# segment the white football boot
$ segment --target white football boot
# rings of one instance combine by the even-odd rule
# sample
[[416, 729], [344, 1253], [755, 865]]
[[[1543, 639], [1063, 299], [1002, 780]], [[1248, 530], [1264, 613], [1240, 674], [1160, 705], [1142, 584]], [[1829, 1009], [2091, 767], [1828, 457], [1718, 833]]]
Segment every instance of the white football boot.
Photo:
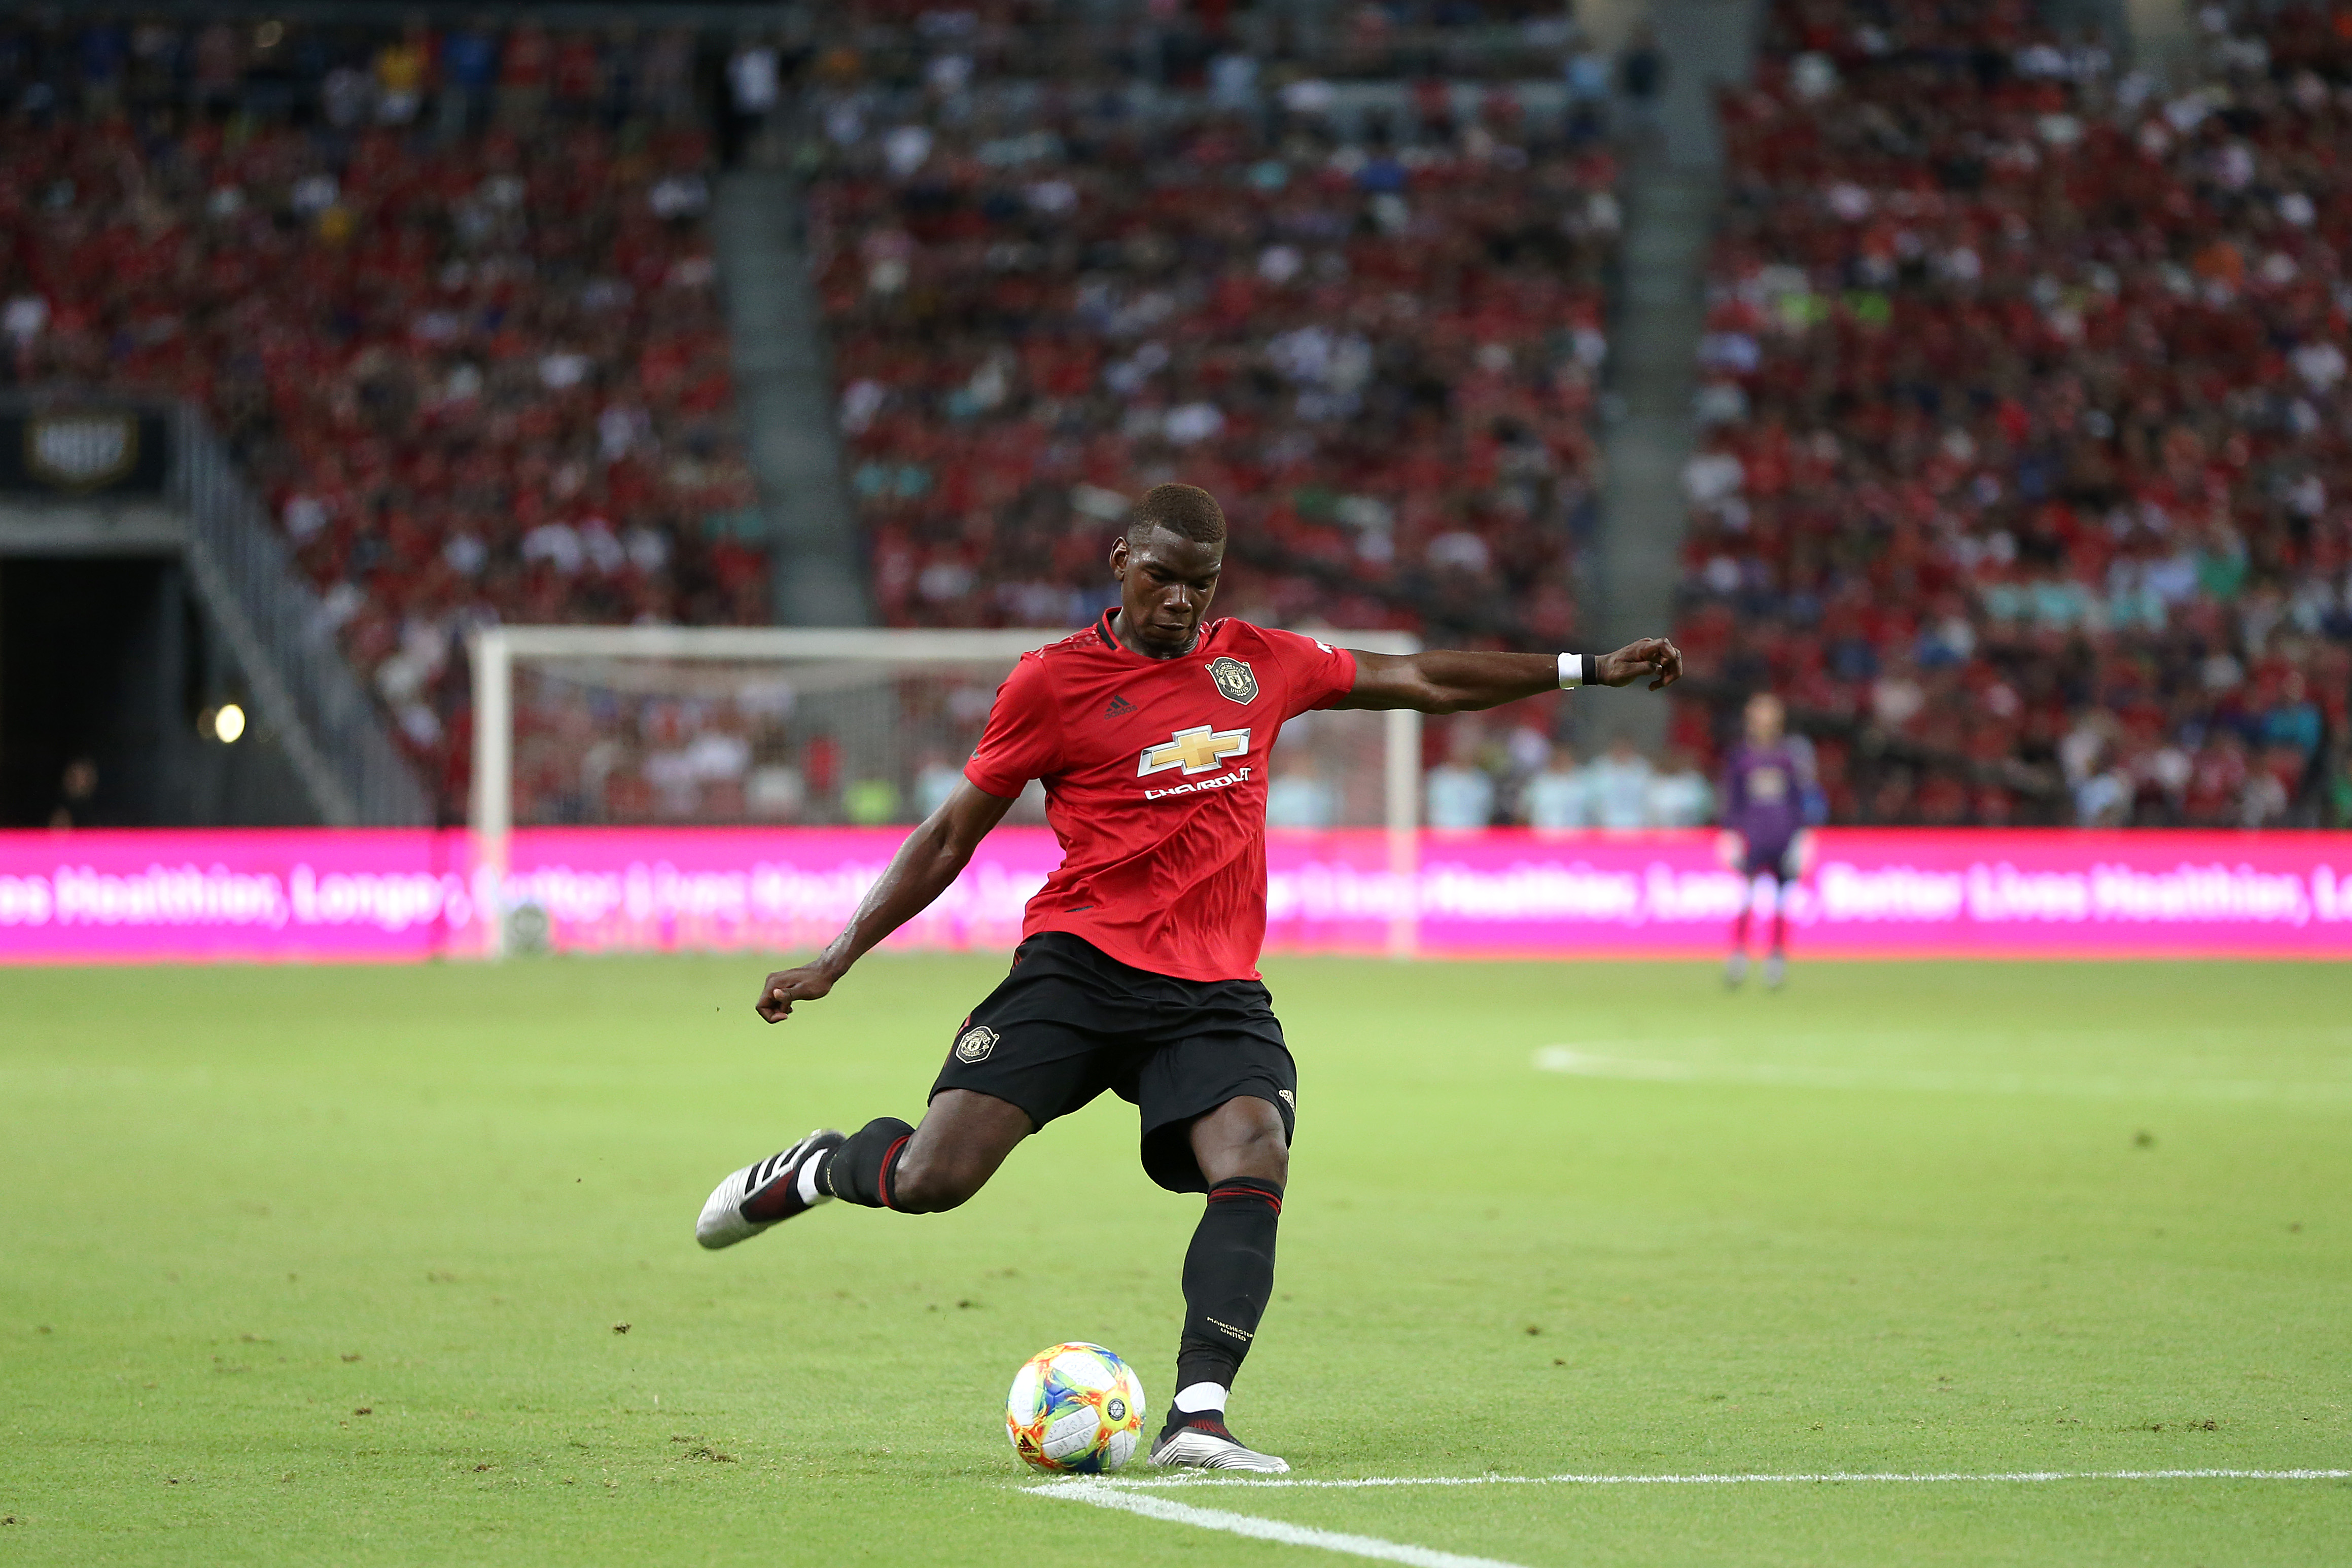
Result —
[[1164, 1433], [1149, 1456], [1151, 1467], [1238, 1470], [1267, 1474], [1286, 1474], [1291, 1469], [1283, 1458], [1254, 1451], [1234, 1439], [1221, 1421], [1181, 1427]]
[[[755, 1237], [773, 1225], [833, 1198], [831, 1194], [803, 1192], [798, 1177], [813, 1155], [837, 1148], [847, 1140], [836, 1130], [818, 1129], [782, 1152], [732, 1173], [717, 1186], [705, 1204], [696, 1225], [696, 1239], [704, 1249], [719, 1249]], [[774, 1192], [780, 1185], [786, 1185], [785, 1209], [774, 1218], [762, 1221], [747, 1218], [742, 1211], [746, 1204]]]

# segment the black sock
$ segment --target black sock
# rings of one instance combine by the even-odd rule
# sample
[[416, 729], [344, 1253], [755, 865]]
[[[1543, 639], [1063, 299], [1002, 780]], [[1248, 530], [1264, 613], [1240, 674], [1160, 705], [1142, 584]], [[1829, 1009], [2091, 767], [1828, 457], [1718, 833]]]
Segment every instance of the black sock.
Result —
[[[1184, 1262], [1182, 1282], [1187, 1309], [1179, 1349], [1177, 1391], [1205, 1382], [1230, 1387], [1253, 1340], [1271, 1292], [1275, 1264], [1276, 1232], [1284, 1188], [1280, 1183], [1243, 1177], [1218, 1183], [1211, 1192]], [[1184, 1425], [1188, 1416], [1176, 1410], [1171, 1398], [1169, 1425]], [[1222, 1417], [1222, 1412], [1199, 1412], [1198, 1416]]]
[[898, 1163], [914, 1129], [901, 1119], [884, 1117], [870, 1122], [833, 1152], [817, 1176], [817, 1186], [842, 1199], [868, 1207], [891, 1208], [890, 1189]]

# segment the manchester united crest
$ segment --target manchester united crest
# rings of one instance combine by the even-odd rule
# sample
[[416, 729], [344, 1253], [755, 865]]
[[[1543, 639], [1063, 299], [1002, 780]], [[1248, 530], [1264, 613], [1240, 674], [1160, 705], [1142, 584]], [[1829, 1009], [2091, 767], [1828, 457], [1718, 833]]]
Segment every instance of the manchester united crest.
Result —
[[954, 1049], [954, 1054], [958, 1060], [968, 1064], [984, 1061], [992, 1052], [999, 1038], [996, 1031], [986, 1026], [979, 1026], [969, 1030], [959, 1039]]
[[1254, 702], [1259, 692], [1253, 668], [1245, 662], [1228, 655], [1215, 658], [1206, 667], [1221, 695], [1237, 703], [1245, 705]]

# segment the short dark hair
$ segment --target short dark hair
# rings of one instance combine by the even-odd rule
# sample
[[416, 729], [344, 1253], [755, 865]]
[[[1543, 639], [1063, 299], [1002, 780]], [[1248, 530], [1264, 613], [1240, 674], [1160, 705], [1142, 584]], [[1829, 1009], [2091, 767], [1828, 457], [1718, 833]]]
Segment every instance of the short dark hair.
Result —
[[1226, 520], [1217, 502], [1204, 489], [1186, 484], [1166, 483], [1153, 486], [1134, 505], [1127, 532], [1129, 540], [1137, 540], [1157, 528], [1164, 528], [1200, 544], [1222, 544], [1227, 537]]

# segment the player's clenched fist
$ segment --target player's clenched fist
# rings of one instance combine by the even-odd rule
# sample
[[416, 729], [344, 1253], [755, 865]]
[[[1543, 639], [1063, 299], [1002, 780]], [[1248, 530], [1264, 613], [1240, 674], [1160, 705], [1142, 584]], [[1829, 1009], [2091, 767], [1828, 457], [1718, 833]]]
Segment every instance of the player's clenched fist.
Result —
[[767, 1022], [775, 1023], [789, 1016], [795, 1002], [820, 998], [827, 995], [834, 982], [833, 977], [813, 965], [771, 973], [763, 983], [756, 1010]]
[[1642, 638], [1613, 653], [1599, 657], [1598, 684], [1619, 688], [1644, 676], [1653, 676], [1648, 688], [1654, 691], [1675, 683], [1683, 674], [1683, 656], [1680, 650], [1665, 638]]

